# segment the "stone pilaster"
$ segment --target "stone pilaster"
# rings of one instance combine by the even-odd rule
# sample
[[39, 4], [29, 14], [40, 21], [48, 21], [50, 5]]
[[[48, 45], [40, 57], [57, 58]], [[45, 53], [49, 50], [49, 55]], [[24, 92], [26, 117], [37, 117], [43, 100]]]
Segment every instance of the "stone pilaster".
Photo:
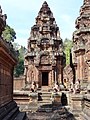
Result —
[[90, 82], [90, 61], [87, 61], [88, 67], [88, 82]]

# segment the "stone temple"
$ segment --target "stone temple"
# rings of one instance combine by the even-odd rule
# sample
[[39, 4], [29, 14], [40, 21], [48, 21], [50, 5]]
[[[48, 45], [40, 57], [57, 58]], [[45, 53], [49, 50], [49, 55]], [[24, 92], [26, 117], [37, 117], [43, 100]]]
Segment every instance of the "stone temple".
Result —
[[[73, 34], [73, 46], [71, 52], [71, 64], [65, 67], [65, 55], [63, 51], [63, 43], [60, 37], [60, 33], [52, 13], [47, 3], [48, 2], [44, 2], [36, 18], [36, 24], [31, 28], [31, 32], [28, 41], [28, 50], [25, 56], [25, 60], [24, 65], [25, 65], [25, 69], [24, 73], [25, 75], [24, 79], [16, 79], [16, 83], [19, 89], [13, 89], [13, 73], [14, 67], [17, 62], [18, 51], [15, 51], [12, 44], [4, 39], [2, 33], [5, 28], [6, 24], [6, 15], [3, 16], [1, 6], [0, 7], [0, 120], [42, 120], [40, 119], [47, 120], [61, 120], [59, 119], [66, 120], [90, 120], [90, 0], [84, 0], [83, 4], [80, 9], [80, 16], [76, 20], [75, 24], [76, 30]], [[66, 80], [71, 86], [55, 91], [52, 88], [54, 84], [58, 82], [60, 84], [59, 88], [64, 85]], [[40, 89], [34, 91], [30, 91], [32, 81], [35, 81]], [[19, 112], [23, 110], [25, 112]]]
[[86, 87], [87, 85], [90, 81], [90, 0], [84, 0], [84, 3], [82, 7], [81, 5], [80, 11], [80, 15], [76, 20], [75, 24], [76, 30], [73, 35], [73, 62], [75, 70], [75, 78], [76, 80], [79, 79], [81, 83], [82, 88], [83, 87]]
[[39, 12], [37, 18], [36, 16], [36, 21], [35, 25], [31, 28], [31, 31], [30, 36], [28, 40], [28, 51], [25, 56], [25, 71], [24, 73], [26, 77], [26, 85], [29, 87], [33, 80], [34, 81], [38, 84], [39, 88], [45, 88], [45, 85], [47, 88], [51, 88], [55, 82], [57, 82], [63, 84], [63, 68], [65, 64], [65, 55], [63, 51], [63, 43], [61, 38], [60, 37], [60, 33], [59, 28], [56, 23], [55, 19], [53, 16], [53, 14], [48, 5], [46, 1], [45, 1], [42, 6]]

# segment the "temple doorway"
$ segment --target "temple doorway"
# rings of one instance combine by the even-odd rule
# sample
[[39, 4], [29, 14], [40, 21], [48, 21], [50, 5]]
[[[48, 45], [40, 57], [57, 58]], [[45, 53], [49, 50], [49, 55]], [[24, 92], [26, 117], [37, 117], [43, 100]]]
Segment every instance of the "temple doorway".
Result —
[[42, 86], [48, 86], [48, 72], [42, 72]]

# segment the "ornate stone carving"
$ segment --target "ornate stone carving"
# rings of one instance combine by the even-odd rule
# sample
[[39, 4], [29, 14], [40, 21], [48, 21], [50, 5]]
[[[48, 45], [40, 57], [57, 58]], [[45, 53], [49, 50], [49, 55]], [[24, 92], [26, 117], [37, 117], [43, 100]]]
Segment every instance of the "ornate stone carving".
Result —
[[[50, 9], [47, 3], [48, 2], [44, 2], [39, 12], [37, 17], [36, 18], [36, 23], [31, 29], [30, 38], [28, 40], [28, 51], [25, 57], [25, 58], [28, 62], [30, 62], [28, 61], [32, 59], [33, 63], [40, 74], [39, 75], [37, 74], [35, 75], [37, 80], [39, 79], [38, 83], [42, 82], [39, 80], [41, 79], [40, 76], [42, 76], [42, 72], [45, 71], [47, 72], [52, 71], [52, 68], [53, 70], [55, 66], [56, 68], [57, 62], [58, 61], [62, 61], [63, 57], [65, 59], [63, 52], [63, 46], [62, 42], [63, 44], [61, 37], [60, 39], [60, 34], [59, 29], [57, 25], [54, 16], [53, 18], [53, 14]], [[63, 63], [64, 62], [60, 62], [60, 66], [61, 66], [63, 66]], [[63, 67], [61, 69], [61, 67], [59, 68], [59, 72]], [[54, 78], [54, 71], [53, 73], [53, 80]], [[28, 72], [28, 68], [27, 66], [27, 70]], [[34, 71], [33, 71], [34, 73], [36, 72]], [[51, 78], [50, 76], [49, 78]], [[61, 74], [60, 72], [59, 73]]]
[[90, 62], [90, 0], [84, 0], [84, 2], [83, 6], [81, 6], [80, 12], [80, 16], [77, 18], [75, 23], [76, 27], [77, 30], [73, 33], [73, 50], [75, 57], [77, 60], [77, 69], [75, 69], [76, 74], [76, 78], [81, 80], [82, 85], [83, 85], [83, 81], [86, 81], [84, 80], [88, 81], [89, 79], [89, 74], [90, 76], [88, 69], [88, 68], [89, 67], [85, 66], [88, 62], [89, 60]]
[[89, 4], [90, 2], [90, 0], [84, 0], [84, 4]]

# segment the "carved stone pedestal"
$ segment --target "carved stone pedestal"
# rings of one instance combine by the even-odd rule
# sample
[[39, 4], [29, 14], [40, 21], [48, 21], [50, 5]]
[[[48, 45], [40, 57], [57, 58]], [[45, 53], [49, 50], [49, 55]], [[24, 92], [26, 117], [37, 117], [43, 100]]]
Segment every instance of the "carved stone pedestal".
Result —
[[32, 92], [34, 93], [30, 93], [29, 96], [30, 97], [28, 106], [27, 111], [37, 111], [38, 107], [38, 93]]
[[71, 97], [71, 110], [76, 117], [80, 117], [79, 116], [82, 110], [82, 105], [83, 99], [83, 95], [79, 94], [73, 94]]
[[82, 105], [83, 111], [82, 109], [82, 114], [80, 116], [81, 120], [90, 120], [90, 94], [86, 94], [85, 96], [84, 94], [84, 100]]
[[30, 103], [33, 102], [37, 102], [38, 100], [38, 93], [32, 92], [34, 93], [30, 93], [29, 96], [30, 97], [29, 101]]
[[61, 97], [62, 93], [52, 93], [52, 103], [56, 105], [61, 105]]

